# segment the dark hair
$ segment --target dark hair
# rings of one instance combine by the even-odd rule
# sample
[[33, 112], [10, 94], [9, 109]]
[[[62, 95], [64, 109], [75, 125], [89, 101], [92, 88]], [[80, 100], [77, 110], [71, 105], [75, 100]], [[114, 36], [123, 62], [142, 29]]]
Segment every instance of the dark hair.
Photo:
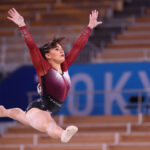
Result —
[[45, 56], [46, 52], [47, 54], [51, 48], [54, 48], [58, 45], [56, 44], [60, 44], [60, 46], [63, 39], [64, 41], [64, 37], [59, 37], [61, 38], [55, 38], [51, 41], [45, 44], [41, 47], [39, 49], [41, 53], [45, 60], [46, 59], [47, 60]]

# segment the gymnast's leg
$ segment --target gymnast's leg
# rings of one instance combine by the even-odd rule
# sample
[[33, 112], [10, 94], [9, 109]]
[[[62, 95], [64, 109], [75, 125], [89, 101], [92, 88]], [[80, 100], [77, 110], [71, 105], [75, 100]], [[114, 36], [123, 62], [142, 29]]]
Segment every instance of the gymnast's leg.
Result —
[[57, 125], [55, 121], [51, 116], [49, 112], [41, 110], [37, 108], [33, 108], [29, 110], [26, 114], [26, 118], [29, 124], [34, 128], [42, 132], [45, 132], [46, 133], [51, 137], [55, 139], [61, 139], [61, 141], [66, 143], [67, 142], [70, 140], [73, 135], [77, 132], [78, 128], [74, 126], [70, 126], [66, 128], [66, 130], [63, 129]]
[[29, 125], [35, 129], [36, 129], [39, 131], [47, 133], [49, 136], [55, 139], [61, 139], [61, 141], [65, 143], [69, 141], [73, 135], [77, 132], [78, 128], [74, 126], [70, 126], [65, 129], [67, 130], [65, 130], [58, 126], [54, 120], [51, 116], [49, 112], [41, 110], [37, 108], [32, 108], [28, 111], [26, 113], [20, 109], [18, 108], [7, 109], [2, 106], [0, 106], [0, 117], [8, 117], [18, 121], [25, 125]]
[[3, 106], [0, 106], [0, 117], [8, 117], [12, 119], [16, 120], [25, 125], [29, 126], [28, 121], [26, 119], [26, 113], [22, 110], [19, 108], [15, 108], [7, 109]]

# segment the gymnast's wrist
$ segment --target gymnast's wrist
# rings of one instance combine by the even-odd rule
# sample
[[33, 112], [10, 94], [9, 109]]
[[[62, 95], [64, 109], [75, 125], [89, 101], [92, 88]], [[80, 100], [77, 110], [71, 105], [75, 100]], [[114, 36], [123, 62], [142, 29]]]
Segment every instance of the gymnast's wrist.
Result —
[[27, 25], [23, 22], [23, 23], [18, 24], [18, 27], [22, 27]]

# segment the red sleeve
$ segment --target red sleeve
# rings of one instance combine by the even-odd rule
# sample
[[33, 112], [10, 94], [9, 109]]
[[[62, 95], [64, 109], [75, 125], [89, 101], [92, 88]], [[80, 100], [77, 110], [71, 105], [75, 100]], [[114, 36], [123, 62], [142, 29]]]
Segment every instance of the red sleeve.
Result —
[[85, 31], [81, 34], [79, 38], [77, 39], [72, 48], [68, 54], [65, 59], [65, 62], [63, 64], [64, 70], [68, 70], [69, 67], [74, 61], [79, 54], [80, 52], [87, 42], [89, 37], [92, 30], [91, 28], [87, 27], [86, 27]]
[[25, 41], [29, 49], [30, 54], [32, 59], [32, 62], [37, 72], [40, 76], [44, 76], [42, 75], [46, 74], [47, 70], [47, 62], [43, 57], [39, 49], [36, 45], [32, 37], [32, 35], [31, 35], [25, 25], [24, 27], [20, 27], [20, 30]]

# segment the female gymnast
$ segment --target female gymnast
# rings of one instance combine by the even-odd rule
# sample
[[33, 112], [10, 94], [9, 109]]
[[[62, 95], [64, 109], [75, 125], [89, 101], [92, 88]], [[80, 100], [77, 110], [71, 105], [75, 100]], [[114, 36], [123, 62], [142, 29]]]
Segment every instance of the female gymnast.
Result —
[[79, 129], [75, 126], [69, 126], [65, 129], [64, 129], [57, 125], [53, 118], [53, 117], [58, 111], [61, 107], [67, 95], [68, 91], [70, 87], [70, 78], [68, 73], [68, 69], [80, 52], [87, 42], [90, 35], [92, 29], [98, 25], [102, 23], [102, 22], [97, 21], [98, 15], [98, 11], [93, 10], [89, 16], [89, 23], [79, 38], [77, 39], [69, 53], [65, 57], [64, 51], [61, 44], [62, 38], [55, 39], [45, 44], [40, 48], [37, 47], [32, 37], [27, 28], [23, 17], [18, 13], [16, 9], [13, 8], [8, 11], [9, 16], [7, 18], [16, 24], [19, 28], [29, 49], [33, 64], [35, 68], [38, 75], [39, 84], [38, 89], [41, 89], [40, 94], [41, 98], [37, 100], [30, 103], [25, 112], [19, 108], [15, 108], [7, 109], [3, 106], [0, 106], [0, 117], [8, 117], [18, 121], [25, 125], [30, 126], [37, 130], [48, 134], [52, 138], [56, 139], [60, 139], [62, 143], [67, 143], [76, 132]]

